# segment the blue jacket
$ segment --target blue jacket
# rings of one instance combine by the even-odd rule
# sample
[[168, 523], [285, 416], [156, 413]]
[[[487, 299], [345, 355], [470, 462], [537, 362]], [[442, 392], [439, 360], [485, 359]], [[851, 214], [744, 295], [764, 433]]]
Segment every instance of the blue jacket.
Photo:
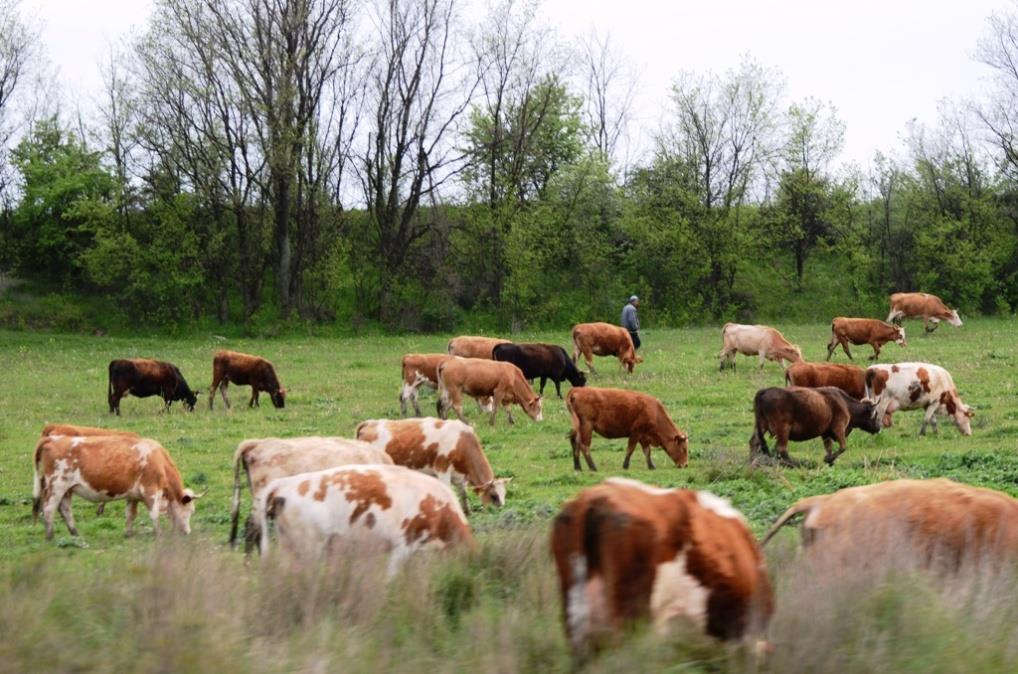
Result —
[[636, 307], [631, 303], [627, 303], [622, 310], [621, 319], [621, 326], [632, 332], [639, 332], [640, 326]]

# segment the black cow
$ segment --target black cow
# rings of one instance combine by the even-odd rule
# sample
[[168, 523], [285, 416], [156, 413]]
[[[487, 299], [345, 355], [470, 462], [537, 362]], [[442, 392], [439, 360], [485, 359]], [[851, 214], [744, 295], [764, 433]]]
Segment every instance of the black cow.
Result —
[[148, 359], [118, 359], [110, 362], [108, 370], [109, 374], [108, 399], [110, 412], [120, 415], [120, 400], [129, 393], [137, 397], [162, 396], [167, 411], [173, 401], [180, 400], [189, 411], [193, 411], [198, 395], [190, 389], [179, 368], [171, 363]]
[[[789, 440], [801, 441], [822, 437], [826, 452], [825, 463], [832, 465], [837, 457], [846, 450], [845, 439], [855, 427], [872, 434], [878, 433], [882, 426], [876, 415], [874, 404], [856, 400], [840, 389], [833, 387], [808, 388], [800, 387], [772, 387], [759, 390], [754, 398], [755, 428], [750, 443], [751, 454], [761, 451], [769, 457], [770, 453], [764, 438], [765, 431], [771, 433], [776, 439], [778, 455], [783, 462], [790, 465], [796, 464], [788, 455], [787, 448]], [[832, 453], [832, 439], [839, 443], [839, 451]]]
[[492, 349], [493, 360], [509, 362], [520, 368], [526, 378], [532, 382], [536, 378], [540, 377], [540, 392], [542, 396], [547, 380], [551, 379], [555, 384], [557, 394], [561, 399], [560, 383], [567, 379], [573, 387], [583, 387], [586, 383], [586, 377], [575, 365], [564, 348], [556, 345], [537, 343], [527, 343], [521, 344], [507, 343], [497, 345]]

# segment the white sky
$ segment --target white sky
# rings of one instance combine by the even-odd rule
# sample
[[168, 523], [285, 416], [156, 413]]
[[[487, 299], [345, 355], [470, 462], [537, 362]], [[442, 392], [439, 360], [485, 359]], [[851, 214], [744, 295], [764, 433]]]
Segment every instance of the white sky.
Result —
[[[744, 53], [785, 74], [788, 101], [811, 96], [834, 104], [847, 127], [844, 159], [865, 165], [878, 149], [889, 153], [900, 146], [899, 136], [911, 118], [934, 123], [938, 101], [946, 97], [972, 97], [983, 88], [986, 69], [972, 59], [990, 13], [1016, 7], [1007, 0], [854, 0], [849, 2], [826, 0], [544, 0], [541, 14], [564, 41], [596, 31], [610, 34], [612, 45], [627, 57], [639, 72], [638, 101], [632, 135], [646, 137], [656, 129], [668, 102], [668, 87], [680, 70], [721, 72], [737, 64]], [[86, 107], [99, 93], [101, 82], [98, 65], [111, 44], [142, 30], [152, 9], [152, 0], [23, 0], [23, 9], [39, 23], [49, 60], [58, 70], [69, 103]]]

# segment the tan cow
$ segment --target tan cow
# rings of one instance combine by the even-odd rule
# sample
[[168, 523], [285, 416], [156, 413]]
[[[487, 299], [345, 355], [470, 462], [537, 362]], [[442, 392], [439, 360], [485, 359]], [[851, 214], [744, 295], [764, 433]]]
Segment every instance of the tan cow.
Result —
[[496, 478], [474, 429], [461, 421], [428, 418], [402, 420], [379, 419], [364, 421], [357, 426], [356, 433], [357, 438], [385, 451], [395, 464], [432, 474], [449, 486], [456, 486], [464, 511], [470, 513], [464, 484], [469, 484], [480, 497], [482, 502], [500, 507], [505, 504], [506, 486], [512, 478]]
[[[337, 437], [315, 437], [249, 439], [242, 441], [238, 446], [234, 456], [235, 470], [231, 520], [230, 546], [235, 546], [238, 529], [242, 470], [246, 477], [254, 504], [270, 481], [282, 477], [345, 465], [358, 464], [393, 464], [392, 460], [385, 452], [359, 440]], [[245, 548], [247, 553], [259, 539], [263, 522], [255, 516], [257, 509], [253, 508], [246, 527]]]
[[499, 338], [494, 338], [475, 336], [460, 336], [450, 340], [447, 346], [448, 354], [453, 356], [457, 356], [466, 358], [493, 359], [492, 352], [494, 347], [499, 344], [510, 343], [510, 340]]
[[892, 341], [902, 347], [907, 347], [904, 328], [875, 319], [838, 317], [833, 319], [831, 327], [832, 335], [827, 347], [828, 351], [827, 360], [830, 360], [839, 343], [847, 356], [853, 359], [848, 347], [849, 343], [856, 345], [868, 344], [873, 348], [874, 352], [870, 359], [875, 360], [879, 358], [880, 351], [883, 345]]
[[761, 369], [767, 359], [774, 361], [785, 367], [785, 360], [794, 363], [803, 361], [800, 347], [789, 343], [777, 329], [769, 326], [726, 323], [722, 329], [723, 347], [720, 353], [720, 370], [724, 370], [726, 363], [735, 370], [735, 354], [740, 353], [747, 356], [758, 355]]
[[582, 353], [591, 374], [595, 374], [592, 356], [617, 356], [622, 367], [632, 373], [635, 365], [643, 362], [643, 358], [636, 354], [631, 335], [625, 328], [607, 323], [601, 322], [576, 324], [572, 329], [572, 338], [574, 346], [572, 360], [575, 365], [578, 361], [579, 355]]
[[[904, 561], [955, 571], [965, 562], [982, 563], [988, 561], [997, 564], [1018, 561], [1018, 501], [1007, 494], [939, 478], [927, 480], [898, 480], [842, 489], [834, 493], [801, 499], [777, 519], [763, 541], [763, 546], [785, 525], [798, 515], [805, 515], [802, 526], [802, 542], [813, 558], [835, 563], [867, 562], [880, 557], [894, 562], [894, 556], [906, 552]], [[858, 554], [859, 546], [865, 546], [864, 554]]]
[[773, 612], [773, 596], [764, 558], [743, 516], [725, 500], [705, 491], [656, 488], [625, 478], [610, 478], [598, 486], [590, 487], [565, 504], [552, 525], [551, 546], [559, 579], [565, 631], [575, 657], [582, 660], [635, 623], [648, 620], [659, 634], [665, 634], [684, 623], [722, 640], [754, 640], [757, 647], [766, 643], [755, 639], [762, 635]]
[[[938, 327], [941, 320], [945, 320], [954, 327], [960, 327], [962, 323], [957, 311], [950, 309], [939, 297], [927, 293], [916, 292], [912, 293], [895, 293], [890, 296], [891, 307], [886, 322], [899, 322], [905, 318], [917, 318], [922, 317], [924, 322], [924, 335], [932, 332]], [[928, 327], [932, 321], [933, 328]]]
[[[407, 410], [407, 400], [412, 402], [416, 416], [422, 416], [418, 401], [418, 392], [421, 385], [433, 389], [437, 389], [437, 366], [443, 361], [451, 357], [446, 354], [405, 354], [402, 360], [402, 370], [403, 382], [400, 397], [401, 413], [406, 416]], [[479, 409], [486, 412], [492, 412], [490, 397], [477, 400]]]
[[72, 536], [78, 536], [71, 506], [71, 497], [75, 494], [93, 502], [105, 502], [122, 499], [127, 501], [125, 535], [131, 536], [138, 503], [144, 502], [155, 530], [158, 534], [158, 519], [161, 512], [167, 512], [174, 527], [185, 535], [191, 531], [189, 521], [199, 495], [184, 487], [178, 471], [168, 452], [156, 440], [126, 436], [50, 436], [41, 438], [37, 445], [34, 457], [33, 520], [42, 512], [45, 524], [47, 541], [53, 538], [53, 519], [58, 508]]
[[571, 416], [572, 428], [569, 437], [572, 448], [575, 470], [581, 470], [580, 457], [582, 453], [590, 470], [597, 471], [590, 452], [593, 431], [606, 438], [629, 438], [623, 468], [627, 470], [637, 442], [641, 445], [649, 469], [654, 469], [650, 451], [652, 446], [662, 447], [679, 468], [686, 467], [688, 463], [688, 436], [678, 429], [659, 400], [641, 392], [610, 388], [583, 387], [571, 389], [566, 398], [566, 406]]
[[[257, 504], [261, 520], [274, 524], [281, 548], [298, 560], [315, 560], [328, 556], [334, 542], [355, 541], [361, 550], [377, 546], [389, 552], [388, 572], [391, 577], [409, 556], [420, 550], [436, 550], [462, 545], [473, 547], [475, 543], [465, 516], [450, 488], [435, 478], [405, 467], [392, 465], [363, 465], [334, 468], [276, 479], [269, 483]], [[262, 528], [261, 555], [269, 554], [269, 525]]]
[[465, 422], [462, 411], [462, 398], [464, 394], [477, 399], [492, 397], [492, 410], [490, 423], [494, 425], [499, 407], [504, 406], [510, 424], [515, 424], [511, 411], [512, 403], [519, 404], [534, 421], [542, 421], [542, 397], [536, 394], [524, 378], [520, 369], [511, 363], [472, 358], [453, 358], [440, 364], [438, 370], [440, 415], [443, 419], [450, 405], [460, 420]]

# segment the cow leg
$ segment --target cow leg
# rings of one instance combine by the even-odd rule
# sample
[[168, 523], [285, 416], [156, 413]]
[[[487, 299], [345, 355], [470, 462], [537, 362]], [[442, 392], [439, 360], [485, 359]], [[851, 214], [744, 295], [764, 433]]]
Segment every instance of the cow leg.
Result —
[[832, 453], [831, 449], [833, 443], [831, 437], [823, 437], [826, 452], [825, 461], [831, 467], [837, 458], [846, 451], [845, 438], [844, 433], [835, 433], [834, 439], [838, 440], [839, 448], [837, 452]]
[[471, 512], [467, 491], [463, 481], [456, 481], [455, 486], [460, 502], [462, 508], [465, 514], [469, 515]]
[[156, 493], [151, 499], [146, 501], [146, 506], [149, 512], [149, 516], [152, 524], [154, 536], [159, 536], [159, 529], [158, 524], [161, 502], [160, 494]]
[[631, 456], [634, 452], [637, 441], [636, 436], [629, 436], [627, 447], [623, 465], [623, 469], [629, 470]]
[[562, 395], [561, 393], [560, 386], [561, 382], [558, 380], [554, 380], [557, 395], [559, 399], [562, 399]]
[[[419, 417], [422, 416], [418, 398], [419, 389], [415, 387], [412, 391], [410, 398], [414, 408], [415, 412], [415, 416]], [[406, 405], [404, 400], [403, 407], [403, 413], [405, 416], [405, 409]]]
[[921, 427], [919, 435], [923, 436], [925, 433], [927, 425], [932, 425], [935, 433], [937, 429], [935, 416], [937, 407], [939, 404], [939, 400], [935, 403], [930, 405], [925, 408], [924, 418]]
[[760, 365], [759, 366], [761, 370], [764, 366], [766, 361], [766, 352], [762, 351], [758, 353], [759, 361]]
[[219, 389], [220, 394], [227, 409], [230, 409], [230, 403], [228, 399], [227, 394], [228, 380], [224, 379], [221, 383]]
[[798, 462], [792, 459], [789, 454], [787, 449], [789, 440], [788, 430], [780, 431], [775, 435], [776, 439], [776, 451], [782, 463], [789, 466], [794, 467], [798, 465]]
[[592, 459], [591, 453], [592, 435], [592, 426], [588, 425], [581, 425], [579, 436], [580, 447], [587, 465], [591, 471], [597, 471], [596, 466]]
[[655, 466], [652, 461], [651, 456], [651, 448], [650, 444], [646, 442], [642, 442], [641, 446], [647, 462], [648, 469], [654, 470]]
[[854, 360], [854, 358], [850, 352], [847, 340], [841, 340], [840, 342], [844, 352], [851, 359], [849, 360]]
[[583, 351], [583, 355], [588, 367], [589, 372], [592, 375], [596, 374], [595, 369], [593, 363], [593, 356], [592, 351], [588, 350]]
[[45, 536], [46, 540], [52, 540], [54, 533], [54, 527], [53, 522], [58, 509], [63, 514], [61, 507], [65, 495], [68, 495], [68, 491], [62, 484], [56, 486], [49, 484], [49, 493], [45, 495], [45, 504], [43, 508], [43, 515], [45, 527]]
[[125, 509], [126, 513], [126, 518], [125, 537], [130, 537], [134, 535], [134, 531], [133, 529], [134, 523], [137, 513], [137, 508], [138, 502], [135, 500], [129, 500]]
[[827, 354], [826, 361], [830, 361], [834, 351], [838, 345], [838, 341], [836, 337], [832, 333], [832, 337], [830, 341], [827, 346], [828, 353]]
[[58, 506], [59, 511], [67, 526], [71, 536], [77, 537], [79, 534], [76, 527], [71, 506], [71, 492], [68, 490], [61, 499]]
[[120, 416], [120, 402], [122, 398], [126, 392], [116, 391], [110, 395], [109, 403], [110, 405], [110, 412], [115, 414], [116, 416]]
[[874, 361], [878, 360], [881, 349], [881, 346], [877, 343], [871, 343], [871, 347], [873, 348], [874, 352], [870, 359]]
[[259, 393], [258, 389], [252, 386], [252, 394], [251, 398], [249, 402], [249, 407], [254, 407], [259, 406]]

